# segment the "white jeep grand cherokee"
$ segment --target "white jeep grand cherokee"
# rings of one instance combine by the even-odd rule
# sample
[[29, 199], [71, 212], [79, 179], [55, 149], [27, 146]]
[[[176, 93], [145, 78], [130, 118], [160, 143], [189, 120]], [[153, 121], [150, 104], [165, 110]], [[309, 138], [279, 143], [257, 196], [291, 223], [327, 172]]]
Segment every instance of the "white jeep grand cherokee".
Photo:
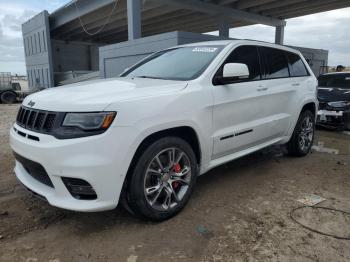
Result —
[[246, 40], [233, 40], [197, 43], [175, 47], [155, 53], [124, 72], [120, 77], [80, 83], [46, 90], [27, 97], [20, 109], [15, 123], [10, 132], [11, 143], [16, 159], [15, 173], [19, 180], [33, 193], [44, 198], [54, 206], [77, 211], [101, 211], [115, 208], [120, 200], [132, 212], [147, 219], [162, 220], [172, 217], [184, 207], [194, 188], [197, 176], [219, 165], [274, 144], [287, 144], [288, 153], [302, 157], [309, 152], [313, 141], [317, 105], [316, 90], [317, 80], [300, 52], [283, 46]]

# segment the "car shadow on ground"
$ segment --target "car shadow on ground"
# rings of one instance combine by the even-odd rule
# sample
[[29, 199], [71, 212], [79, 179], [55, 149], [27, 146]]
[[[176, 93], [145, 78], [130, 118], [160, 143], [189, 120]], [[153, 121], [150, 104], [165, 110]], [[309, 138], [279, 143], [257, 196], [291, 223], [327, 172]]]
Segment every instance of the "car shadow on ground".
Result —
[[[145, 221], [136, 217], [124, 209], [120, 203], [115, 210], [99, 212], [90, 212], [90, 213], [65, 210], [50, 206], [48, 203], [31, 195], [28, 191], [22, 196], [22, 200], [29, 206], [28, 210], [31, 214], [34, 220], [33, 228], [46, 228], [55, 224], [68, 223], [72, 225], [76, 234], [82, 235], [87, 234], [96, 233], [118, 225], [122, 226], [139, 225], [147, 225], [158, 224], [155, 222]], [[272, 146], [239, 159], [235, 160], [213, 169], [198, 178], [196, 186], [189, 204], [193, 201], [199, 200], [203, 192], [208, 192], [220, 181], [226, 180], [230, 183], [235, 182], [232, 180], [240, 179], [246, 174], [241, 171], [253, 164], [257, 166], [266, 164], [270, 161], [279, 161], [278, 159], [283, 156], [283, 148], [276, 146]]]

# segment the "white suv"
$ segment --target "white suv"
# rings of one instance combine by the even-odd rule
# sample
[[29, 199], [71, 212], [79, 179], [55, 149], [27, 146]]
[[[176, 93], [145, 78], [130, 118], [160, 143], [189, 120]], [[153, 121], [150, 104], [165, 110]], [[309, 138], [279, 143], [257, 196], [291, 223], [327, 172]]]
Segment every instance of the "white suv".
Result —
[[315, 118], [317, 107], [316, 91], [317, 81], [305, 60], [298, 51], [282, 46], [254, 41], [234, 40], [197, 43], [180, 46], [158, 52], [148, 57], [126, 71], [118, 78], [98, 80], [49, 89], [29, 96], [23, 102], [14, 125], [11, 129], [11, 145], [16, 158], [15, 172], [18, 179], [33, 193], [44, 198], [54, 206], [77, 211], [101, 211], [115, 208], [120, 200], [132, 212], [142, 217], [154, 220], [162, 220], [172, 217], [181, 210], [189, 199], [198, 176], [219, 165], [274, 144], [286, 144], [290, 155], [303, 156], [309, 152], [313, 141]]

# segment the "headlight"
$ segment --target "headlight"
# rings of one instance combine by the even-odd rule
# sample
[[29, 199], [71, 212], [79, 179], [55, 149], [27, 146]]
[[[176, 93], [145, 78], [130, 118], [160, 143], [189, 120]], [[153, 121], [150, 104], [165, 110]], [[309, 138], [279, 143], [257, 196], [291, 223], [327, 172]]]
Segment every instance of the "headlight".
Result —
[[337, 101], [335, 102], [330, 102], [326, 103], [328, 104], [328, 106], [336, 108], [343, 108], [348, 107], [350, 106], [350, 102], [348, 101]]
[[62, 124], [53, 131], [52, 135], [59, 139], [68, 139], [84, 137], [96, 135], [104, 133], [108, 129], [112, 123], [117, 113], [115, 112], [98, 112], [94, 113], [88, 112], [90, 113], [62, 113]]
[[63, 127], [77, 127], [84, 130], [89, 131], [104, 129], [107, 129], [111, 124], [116, 114], [115, 112], [101, 112], [97, 113], [67, 113], [62, 124]]

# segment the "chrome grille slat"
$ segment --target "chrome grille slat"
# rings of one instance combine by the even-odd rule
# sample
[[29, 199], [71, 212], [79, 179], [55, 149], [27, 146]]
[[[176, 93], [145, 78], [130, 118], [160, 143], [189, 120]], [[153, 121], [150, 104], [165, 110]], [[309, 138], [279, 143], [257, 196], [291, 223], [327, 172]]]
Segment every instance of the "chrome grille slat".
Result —
[[43, 128], [47, 131], [50, 131], [52, 128], [54, 123], [55, 117], [55, 115], [53, 114], [49, 114], [51, 113], [47, 114], [45, 120]]
[[19, 121], [22, 111], [22, 108], [20, 108], [18, 113], [17, 116], [16, 121]]
[[41, 127], [41, 128], [45, 130], [45, 125], [48, 113], [46, 112], [43, 119], [43, 123]]
[[36, 120], [36, 122], [34, 126], [34, 129], [40, 130], [42, 127], [45, 114], [41, 112], [40, 113], [39, 111], [38, 116]]
[[26, 113], [26, 109], [23, 109], [21, 116], [20, 123], [22, 123], [23, 126], [24, 118], [24, 117]]
[[35, 124], [37, 120], [38, 116], [40, 113], [38, 112], [37, 111], [35, 117], [33, 121], [32, 128], [35, 128]]
[[33, 122], [37, 113], [36, 111], [32, 110], [29, 114], [27, 124], [27, 126], [31, 128], [33, 124]]
[[31, 110], [26, 110], [24, 114], [23, 123], [25, 127], [27, 124], [28, 119], [30, 111]]
[[20, 122], [22, 118], [24, 111], [25, 110], [21, 108], [18, 115], [18, 122]]

